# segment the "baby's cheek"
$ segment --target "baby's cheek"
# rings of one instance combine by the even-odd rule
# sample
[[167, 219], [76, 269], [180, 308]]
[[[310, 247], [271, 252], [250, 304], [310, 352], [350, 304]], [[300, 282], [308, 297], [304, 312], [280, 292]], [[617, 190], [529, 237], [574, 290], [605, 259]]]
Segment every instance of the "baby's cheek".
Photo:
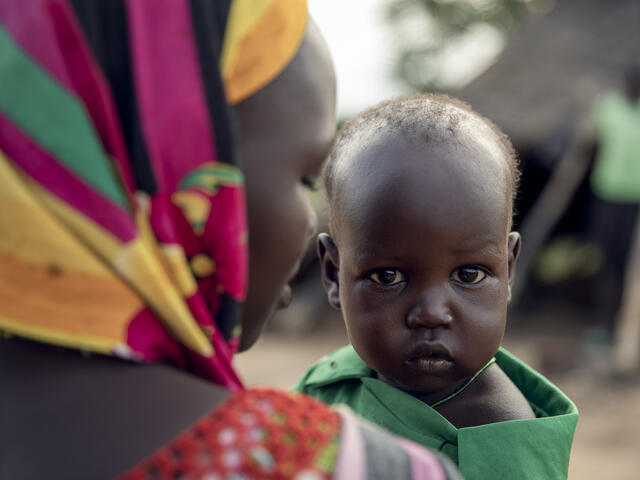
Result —
[[355, 349], [367, 364], [376, 370], [386, 374], [387, 364], [393, 356], [395, 350], [394, 346], [393, 337], [388, 327], [378, 319], [369, 319], [363, 321], [359, 321], [357, 327], [352, 328], [350, 338]]
[[478, 288], [470, 292], [466, 303], [486, 311], [499, 311], [506, 307], [508, 294], [508, 283], [499, 277], [489, 277], [481, 284], [481, 288]]
[[467, 342], [472, 348], [477, 364], [481, 366], [493, 356], [501, 344], [505, 329], [505, 317], [503, 313], [491, 310], [482, 312], [476, 317], [478, 322], [467, 329]]
[[394, 303], [389, 292], [382, 292], [372, 284], [372, 282], [366, 279], [361, 279], [352, 283], [353, 287], [347, 294], [351, 296], [353, 301], [354, 307], [363, 314], [370, 314], [373, 316], [379, 315], [383, 311], [390, 310]]
[[361, 342], [370, 342], [369, 338], [374, 337], [382, 330], [383, 326], [380, 318], [372, 311], [365, 308], [359, 298], [351, 298], [343, 302], [343, 313], [347, 327], [350, 331], [352, 336], [357, 340]]

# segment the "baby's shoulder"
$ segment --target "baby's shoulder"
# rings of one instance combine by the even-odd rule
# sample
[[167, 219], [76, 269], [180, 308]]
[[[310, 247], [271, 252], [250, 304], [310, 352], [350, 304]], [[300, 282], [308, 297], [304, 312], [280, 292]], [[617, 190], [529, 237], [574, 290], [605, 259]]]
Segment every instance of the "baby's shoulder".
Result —
[[442, 405], [442, 407], [437, 410], [458, 428], [474, 426], [519, 419], [532, 419], [536, 416], [528, 401], [518, 388], [497, 364], [493, 364], [475, 380], [463, 394]]
[[337, 350], [321, 359], [306, 372], [293, 389], [318, 398], [328, 403], [350, 403], [349, 399], [358, 393], [357, 388], [360, 384], [359, 379], [372, 376], [372, 370], [363, 362], [350, 345]]

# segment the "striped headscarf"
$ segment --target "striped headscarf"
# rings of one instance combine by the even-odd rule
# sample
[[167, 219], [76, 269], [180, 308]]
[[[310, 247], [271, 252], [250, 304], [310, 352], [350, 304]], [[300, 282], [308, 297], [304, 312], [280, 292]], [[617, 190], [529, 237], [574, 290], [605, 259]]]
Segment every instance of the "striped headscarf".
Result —
[[303, 0], [237, 0], [232, 2], [199, 0], [3, 0], [0, 4], [0, 333], [140, 361], [166, 361], [236, 391], [243, 387], [230, 363], [240, 335], [239, 319], [247, 285], [247, 234], [242, 173], [236, 161], [228, 104], [240, 102], [267, 84], [288, 64], [299, 47], [306, 26], [307, 8]]

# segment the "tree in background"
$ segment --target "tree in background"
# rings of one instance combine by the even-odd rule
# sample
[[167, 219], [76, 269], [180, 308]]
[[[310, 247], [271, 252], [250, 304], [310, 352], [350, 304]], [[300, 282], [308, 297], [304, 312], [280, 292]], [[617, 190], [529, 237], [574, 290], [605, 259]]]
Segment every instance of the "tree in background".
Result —
[[553, 6], [552, 0], [388, 0], [386, 12], [392, 28], [397, 34], [397, 47], [398, 51], [394, 75], [413, 91], [434, 91], [459, 87], [471, 80], [491, 63], [502, 49], [510, 29], [528, 16], [546, 11]]

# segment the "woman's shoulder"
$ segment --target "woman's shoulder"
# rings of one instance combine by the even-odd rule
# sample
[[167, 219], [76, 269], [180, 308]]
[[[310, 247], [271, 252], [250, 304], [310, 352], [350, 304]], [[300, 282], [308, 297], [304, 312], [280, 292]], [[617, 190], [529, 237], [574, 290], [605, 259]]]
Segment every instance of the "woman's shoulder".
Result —
[[227, 398], [229, 391], [164, 364], [137, 364], [95, 355], [87, 357], [77, 352], [17, 339], [0, 339], [0, 350], [3, 390], [0, 408], [5, 414], [0, 435], [0, 461], [6, 474], [12, 478], [40, 478], [55, 473], [56, 478], [109, 478], [127, 469], [173, 438]]
[[242, 471], [247, 478], [271, 478], [277, 470], [281, 478], [295, 478], [295, 473], [305, 473], [303, 478], [334, 479], [354, 478], [354, 470], [379, 467], [380, 473], [369, 478], [412, 478], [416, 471], [430, 473], [419, 478], [458, 478], [449, 462], [418, 446], [362, 423], [349, 410], [335, 410], [323, 403], [301, 393], [267, 389], [254, 389], [234, 394], [165, 365], [136, 365], [104, 357], [84, 358], [78, 353], [22, 341], [0, 339], [0, 352], [3, 383], [2, 412], [9, 412], [0, 433], [3, 472], [12, 478], [38, 478], [54, 476], [58, 478], [110, 478], [120, 474], [122, 479], [166, 478], [165, 472], [173, 477], [200, 478], [206, 473]]

